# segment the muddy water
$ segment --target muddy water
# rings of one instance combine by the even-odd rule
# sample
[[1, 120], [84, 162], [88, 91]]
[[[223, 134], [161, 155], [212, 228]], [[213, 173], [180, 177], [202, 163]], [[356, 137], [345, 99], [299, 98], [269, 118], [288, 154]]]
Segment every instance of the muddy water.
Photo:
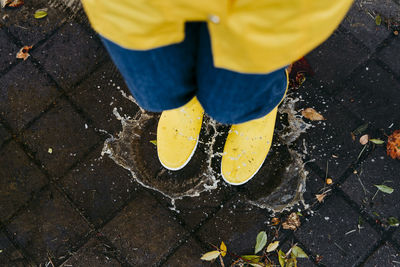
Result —
[[[105, 141], [103, 154], [108, 154], [117, 164], [130, 171], [137, 182], [146, 187], [157, 191], [171, 199], [172, 203], [184, 197], [195, 197], [206, 191], [213, 190], [224, 183], [220, 175], [220, 163], [224, 142], [230, 127], [217, 123], [206, 116], [204, 120], [198, 147], [192, 159], [186, 167], [179, 171], [170, 171], [162, 167], [158, 160], [156, 147], [151, 141], [156, 140], [156, 129], [159, 115], [139, 111], [134, 118], [124, 118], [114, 109], [114, 113], [121, 122], [123, 130], [116, 136], [112, 136]], [[303, 200], [302, 196], [305, 189], [306, 173], [301, 155], [289, 148], [290, 144], [296, 140], [302, 132], [306, 131], [310, 126], [299, 117], [294, 109], [295, 100], [288, 96], [279, 109], [277, 128], [272, 147], [264, 164], [256, 176], [248, 183], [244, 185], [245, 197], [249, 204], [275, 211], [286, 209]]]

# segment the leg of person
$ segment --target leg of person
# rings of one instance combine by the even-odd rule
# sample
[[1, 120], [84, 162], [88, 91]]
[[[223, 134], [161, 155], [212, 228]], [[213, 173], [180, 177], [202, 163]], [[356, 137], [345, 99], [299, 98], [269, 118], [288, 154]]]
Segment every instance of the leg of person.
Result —
[[195, 66], [199, 25], [193, 24], [186, 25], [185, 40], [180, 43], [143, 51], [125, 49], [106, 39], [102, 39], [114, 62], [123, 76], [129, 89], [139, 105], [146, 110], [156, 112], [162, 111], [157, 130], [157, 150], [160, 161], [166, 168], [175, 170], [181, 168], [188, 162], [196, 147], [203, 115], [203, 110], [195, 97], [197, 86], [195, 82]]
[[277, 107], [284, 97], [288, 83], [285, 68], [266, 74], [245, 74], [214, 67], [208, 31], [206, 25], [202, 25], [200, 32], [200, 42], [196, 73], [198, 86], [197, 97], [204, 108], [206, 113], [218, 121], [224, 123], [233, 124], [226, 140], [221, 165], [221, 173], [225, 181], [231, 184], [238, 185], [245, 183], [255, 175], [262, 165], [271, 146], [277, 111]]

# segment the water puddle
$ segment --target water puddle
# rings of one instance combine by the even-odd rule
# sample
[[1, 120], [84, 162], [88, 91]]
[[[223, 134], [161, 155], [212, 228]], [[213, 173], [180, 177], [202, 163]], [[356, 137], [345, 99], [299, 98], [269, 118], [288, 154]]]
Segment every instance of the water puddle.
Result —
[[[141, 110], [136, 114], [135, 118], [123, 117], [114, 108], [114, 114], [121, 122], [123, 130], [116, 136], [112, 136], [105, 141], [102, 154], [106, 154], [118, 164], [131, 172], [134, 179], [144, 187], [157, 191], [170, 199], [174, 206], [175, 201], [184, 197], [197, 197], [203, 192], [213, 190], [224, 183], [219, 173], [221, 156], [225, 139], [228, 133], [229, 127], [218, 123], [205, 116], [198, 146], [195, 154], [186, 167], [178, 171], [170, 171], [162, 167], [158, 160], [156, 147], [151, 141], [156, 140], [156, 129], [159, 115], [145, 112]], [[273, 145], [266, 161], [256, 176], [248, 183], [243, 186], [245, 199], [249, 204], [274, 211], [280, 211], [287, 209], [300, 202], [304, 204], [303, 195], [307, 174], [305, 170], [301, 154], [289, 148], [292, 143], [311, 126], [304, 122], [294, 109], [297, 100], [288, 96], [279, 108], [277, 127]]]

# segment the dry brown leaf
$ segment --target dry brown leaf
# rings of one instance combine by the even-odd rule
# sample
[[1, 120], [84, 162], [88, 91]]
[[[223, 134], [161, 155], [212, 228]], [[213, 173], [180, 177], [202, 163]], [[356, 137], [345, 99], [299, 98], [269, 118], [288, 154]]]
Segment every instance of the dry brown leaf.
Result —
[[27, 52], [33, 47], [31, 46], [26, 46], [22, 47], [19, 51], [16, 56], [16, 58], [19, 58], [25, 60], [31, 55]]
[[272, 225], [276, 225], [280, 223], [280, 219], [276, 217], [274, 217], [274, 219], [273, 217], [271, 221]]
[[361, 136], [359, 140], [360, 144], [365, 145], [368, 143], [369, 139], [369, 135], [368, 134], [364, 134], [366, 135]]
[[23, 5], [24, 3], [24, 1], [22, 0], [13, 0], [15, 1], [10, 1], [10, 4], [9, 2], [8, 7], [18, 7]]
[[387, 155], [388, 155], [394, 159], [399, 159], [400, 161], [400, 130], [396, 130], [388, 137], [387, 148]]
[[310, 120], [315, 121], [325, 120], [325, 118], [319, 113], [314, 109], [312, 108], [305, 108], [301, 113], [304, 117]]
[[282, 223], [283, 230], [284, 229], [289, 229], [294, 231], [299, 227], [301, 223], [300, 224], [300, 219], [298, 215], [294, 212], [292, 213], [291, 213], [286, 221]]
[[3, 8], [10, 3], [11, 3], [11, 0], [0, 0], [1, 9], [2, 8]]
[[320, 194], [317, 194], [315, 195], [317, 200], [319, 201], [317, 202], [321, 202], [319, 203], [323, 202], [323, 201], [326, 196], [326, 194], [324, 193]]

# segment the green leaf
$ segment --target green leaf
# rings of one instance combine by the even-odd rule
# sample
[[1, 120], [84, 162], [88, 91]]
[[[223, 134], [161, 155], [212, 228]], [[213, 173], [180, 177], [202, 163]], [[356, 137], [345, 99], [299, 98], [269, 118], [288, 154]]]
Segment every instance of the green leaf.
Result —
[[292, 248], [292, 252], [296, 258], [308, 258], [308, 256], [301, 248], [297, 246], [293, 246]]
[[253, 255], [245, 255], [241, 256], [241, 258], [252, 263], [256, 263], [260, 262], [261, 256]]
[[356, 129], [353, 131], [354, 136], [355, 135], [359, 135], [365, 131], [365, 129], [366, 131], [369, 125], [370, 124], [366, 123], [360, 126]]
[[373, 185], [379, 189], [377, 190], [379, 190], [385, 193], [389, 194], [393, 193], [394, 189], [385, 185]]
[[34, 18], [39, 19], [46, 17], [48, 15], [47, 12], [47, 8], [45, 9], [40, 9], [36, 10], [36, 12], [34, 14]]
[[220, 251], [216, 250], [215, 251], [211, 251], [204, 254], [201, 258], [201, 260], [210, 261], [214, 260], [215, 259], [220, 255]]
[[399, 220], [397, 218], [393, 217], [389, 217], [388, 220], [389, 225], [391, 226], [398, 227], [400, 224]]
[[267, 235], [265, 231], [261, 231], [257, 236], [256, 240], [255, 251], [254, 253], [256, 254], [263, 249], [267, 242]]
[[375, 144], [378, 144], [379, 145], [384, 143], [384, 141], [379, 139], [370, 139], [369, 141]]
[[257, 263], [256, 263], [249, 263], [251, 266], [256, 267], [262, 267], [265, 266]]
[[379, 25], [377, 26], [381, 25], [382, 21], [382, 19], [380, 15], [377, 15], [375, 18], [375, 21], [376, 25]]
[[299, 216], [303, 216], [301, 212], [297, 212], [295, 213]]
[[282, 267], [286, 266], [285, 265], [285, 261], [286, 257], [285, 253], [281, 250], [278, 251], [278, 256], [279, 262], [281, 266]]
[[151, 143], [156, 146], [157, 146], [157, 140], [150, 140], [150, 144]]

